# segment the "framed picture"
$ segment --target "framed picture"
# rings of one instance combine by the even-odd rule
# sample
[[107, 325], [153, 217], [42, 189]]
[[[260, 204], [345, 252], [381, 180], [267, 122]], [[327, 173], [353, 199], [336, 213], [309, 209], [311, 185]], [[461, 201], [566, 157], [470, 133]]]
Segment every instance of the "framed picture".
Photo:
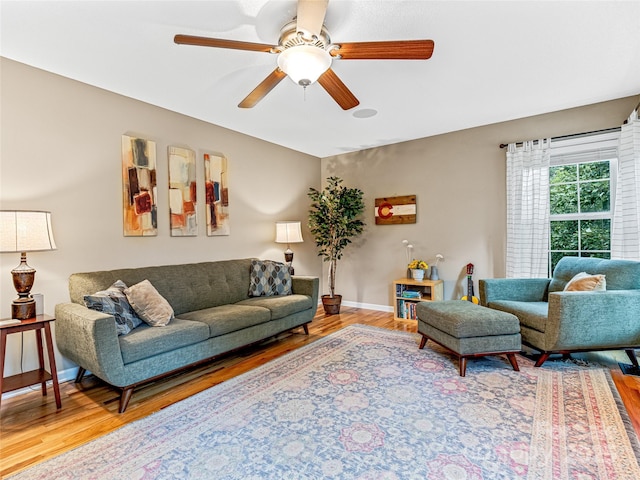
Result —
[[383, 225], [406, 224], [416, 223], [416, 195], [404, 195], [406, 196], [387, 197], [375, 199], [375, 210], [374, 212], [376, 225]]
[[125, 236], [157, 236], [157, 209], [156, 200], [157, 196], [156, 173], [156, 145], [153, 141], [140, 138], [122, 135], [122, 169], [123, 191], [123, 231]]
[[227, 158], [223, 154], [208, 152], [203, 152], [204, 164], [204, 170], [206, 201], [206, 228], [208, 236], [230, 235], [229, 214], [228, 166]]
[[171, 236], [197, 236], [197, 218], [196, 214], [197, 192], [195, 152], [189, 149], [175, 146], [168, 146], [169, 191], [170, 229]]

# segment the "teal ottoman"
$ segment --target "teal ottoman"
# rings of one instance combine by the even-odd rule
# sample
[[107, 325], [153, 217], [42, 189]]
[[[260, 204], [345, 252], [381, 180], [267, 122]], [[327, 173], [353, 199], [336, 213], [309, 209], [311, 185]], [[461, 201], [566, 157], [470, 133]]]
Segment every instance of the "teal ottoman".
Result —
[[418, 332], [423, 336], [419, 348], [423, 349], [428, 340], [432, 340], [451, 351], [459, 357], [459, 366], [460, 376], [464, 377], [466, 372], [466, 359], [472, 357], [505, 354], [515, 371], [519, 371], [515, 354], [521, 351], [521, 341], [519, 320], [516, 316], [509, 313], [483, 307], [468, 301], [453, 300], [434, 302], [419, 302], [416, 308], [418, 323]]

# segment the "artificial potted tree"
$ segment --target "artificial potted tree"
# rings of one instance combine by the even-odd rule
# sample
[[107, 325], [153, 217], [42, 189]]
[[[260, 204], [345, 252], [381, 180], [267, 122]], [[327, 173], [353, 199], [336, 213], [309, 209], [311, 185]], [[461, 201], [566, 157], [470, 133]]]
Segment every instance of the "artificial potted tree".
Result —
[[335, 295], [335, 283], [337, 262], [342, 256], [344, 248], [350, 243], [352, 239], [362, 232], [365, 224], [360, 217], [364, 210], [363, 192], [359, 189], [346, 187], [342, 185], [343, 180], [335, 176], [327, 177], [327, 184], [323, 190], [309, 189], [308, 195], [312, 202], [309, 212], [309, 228], [319, 250], [318, 255], [323, 257], [323, 261], [329, 262], [328, 277], [329, 295], [322, 295], [323, 306], [326, 314], [335, 314], [340, 312], [341, 295]]

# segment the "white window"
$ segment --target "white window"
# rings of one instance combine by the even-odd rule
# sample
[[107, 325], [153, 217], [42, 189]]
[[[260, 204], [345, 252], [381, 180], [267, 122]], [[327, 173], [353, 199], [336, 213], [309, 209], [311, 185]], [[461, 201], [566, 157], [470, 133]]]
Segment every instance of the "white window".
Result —
[[564, 256], [611, 258], [611, 226], [615, 201], [619, 129], [603, 133], [588, 134], [562, 139], [553, 139], [551, 143], [549, 176], [550, 230], [549, 269], [550, 275], [559, 260]]

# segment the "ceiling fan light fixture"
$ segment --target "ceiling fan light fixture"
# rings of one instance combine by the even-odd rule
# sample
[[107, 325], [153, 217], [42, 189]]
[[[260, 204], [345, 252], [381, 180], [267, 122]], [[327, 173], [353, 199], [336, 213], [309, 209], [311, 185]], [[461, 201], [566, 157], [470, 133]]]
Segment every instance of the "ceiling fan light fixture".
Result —
[[295, 83], [305, 87], [315, 82], [322, 74], [328, 70], [332, 62], [332, 57], [327, 51], [319, 47], [311, 45], [304, 44], [294, 46], [287, 48], [279, 54], [277, 61], [278, 67], [288, 75]]

